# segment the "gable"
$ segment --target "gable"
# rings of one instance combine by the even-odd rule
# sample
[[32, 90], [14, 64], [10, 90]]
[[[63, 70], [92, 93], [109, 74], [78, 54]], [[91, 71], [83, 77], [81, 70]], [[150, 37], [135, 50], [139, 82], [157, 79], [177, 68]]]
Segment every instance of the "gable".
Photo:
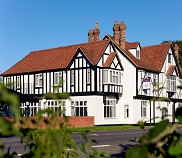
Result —
[[174, 65], [172, 65], [168, 67], [166, 74], [166, 76], [176, 75], [176, 68], [175, 70], [176, 66]]
[[93, 66], [93, 65], [90, 61], [85, 55], [82, 51], [81, 49], [78, 49], [74, 56], [70, 62], [67, 68], [72, 68], [73, 70], [73, 68], [88, 67]]
[[173, 75], [173, 71], [177, 76], [180, 76], [180, 70], [178, 62], [175, 56], [175, 54], [172, 48], [172, 46], [171, 46], [168, 51], [165, 57], [165, 58], [162, 68], [161, 72], [163, 72], [167, 75], [171, 75], [169, 74]]
[[119, 58], [119, 57], [116, 52], [112, 52], [108, 55], [107, 59], [103, 65], [104, 68], [109, 68], [110, 66], [110, 68], [123, 70], [123, 67]]

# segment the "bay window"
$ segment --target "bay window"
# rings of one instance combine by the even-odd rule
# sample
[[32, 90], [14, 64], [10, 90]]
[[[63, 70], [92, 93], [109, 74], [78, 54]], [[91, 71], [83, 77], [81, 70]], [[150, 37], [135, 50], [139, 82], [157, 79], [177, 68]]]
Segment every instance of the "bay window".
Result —
[[121, 84], [121, 72], [116, 70], [103, 70], [103, 83], [119, 84]]

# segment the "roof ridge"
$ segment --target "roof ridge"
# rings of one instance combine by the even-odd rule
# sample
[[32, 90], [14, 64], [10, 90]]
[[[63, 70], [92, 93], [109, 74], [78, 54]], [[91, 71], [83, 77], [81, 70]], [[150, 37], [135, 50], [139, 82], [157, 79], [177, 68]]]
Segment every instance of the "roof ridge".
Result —
[[159, 46], [164, 45], [171, 44], [173, 42], [166, 42], [168, 43], [163, 43], [150, 45], [146, 46], [142, 46], [142, 48], [147, 47]]
[[75, 45], [75, 47], [79, 46], [77, 47], [81, 46], [94, 43], [99, 43], [104, 41], [108, 41], [106, 40], [98, 40], [100, 41], [92, 42], [88, 42], [77, 44], [68, 45], [62, 46], [51, 48], [43, 49], [32, 51], [30, 52], [33, 53], [41, 51], [47, 51], [56, 49], [65, 48], [66, 46], [66, 48], [70, 47], [74, 47]]

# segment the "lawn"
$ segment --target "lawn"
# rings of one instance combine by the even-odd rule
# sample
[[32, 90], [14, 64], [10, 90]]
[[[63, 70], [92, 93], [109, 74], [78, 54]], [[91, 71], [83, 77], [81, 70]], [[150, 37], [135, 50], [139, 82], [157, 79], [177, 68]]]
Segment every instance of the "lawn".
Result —
[[139, 126], [129, 125], [121, 125], [115, 126], [116, 125], [112, 126], [98, 126], [84, 127], [70, 128], [68, 129], [72, 132], [77, 132], [92, 131], [99, 131], [114, 130], [120, 130], [135, 129], [140, 129], [140, 128]]

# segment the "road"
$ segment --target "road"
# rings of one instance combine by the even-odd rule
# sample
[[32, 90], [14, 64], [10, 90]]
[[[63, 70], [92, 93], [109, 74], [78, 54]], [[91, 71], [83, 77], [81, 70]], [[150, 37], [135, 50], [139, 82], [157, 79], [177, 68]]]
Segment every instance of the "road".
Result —
[[[141, 130], [120, 130], [118, 131], [105, 131], [93, 132], [89, 132], [87, 135], [88, 138], [91, 138], [97, 141], [97, 144], [91, 144], [91, 146], [95, 148], [99, 151], [102, 151], [107, 153], [111, 155], [112, 158], [120, 158], [124, 157], [124, 154], [128, 147], [130, 147], [134, 145], [136, 145], [137, 144], [133, 142], [130, 140], [135, 140], [135, 138], [137, 138], [143, 135], [145, 131]], [[21, 140], [17, 137], [1, 137], [0, 140], [1, 141], [5, 144], [5, 150], [3, 151], [7, 151], [8, 147], [12, 146], [11, 147], [10, 152], [15, 151], [19, 154], [22, 154], [27, 152], [29, 150], [24, 150], [24, 148], [20, 141]], [[73, 138], [76, 142], [79, 147], [81, 143], [84, 143], [83, 137], [82, 139], [80, 133], [74, 133], [72, 136]], [[84, 157], [80, 151], [79, 153], [81, 157]]]

